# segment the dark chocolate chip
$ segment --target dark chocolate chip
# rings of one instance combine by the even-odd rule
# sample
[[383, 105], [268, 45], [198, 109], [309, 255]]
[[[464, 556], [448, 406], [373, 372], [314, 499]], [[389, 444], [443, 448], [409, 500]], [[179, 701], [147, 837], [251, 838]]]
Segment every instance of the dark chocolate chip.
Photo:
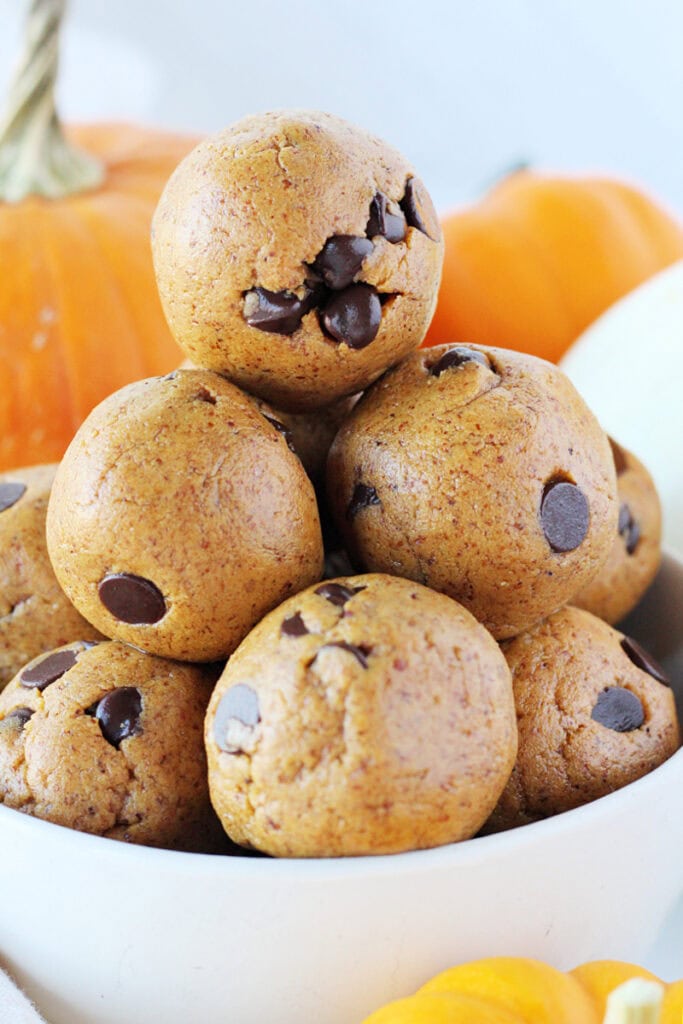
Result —
[[[227, 753], [238, 753], [244, 749], [243, 744], [246, 733], [252, 732], [260, 721], [260, 714], [258, 696], [252, 688], [244, 684], [236, 684], [226, 691], [217, 706], [214, 722], [214, 739], [219, 748]], [[233, 723], [237, 725], [236, 730]]]
[[93, 715], [98, 721], [102, 733], [107, 742], [117, 748], [124, 739], [140, 734], [142, 730], [140, 719], [142, 708], [142, 698], [138, 688], [130, 686], [116, 688], [108, 693], [86, 712]]
[[318, 272], [327, 286], [334, 290], [341, 290], [351, 284], [361, 268], [364, 260], [373, 251], [373, 243], [366, 238], [352, 235], [337, 235], [329, 238], [314, 262], [314, 270]]
[[202, 385], [193, 397], [196, 400], [216, 406], [216, 397], [210, 392], [208, 388]]
[[620, 475], [628, 469], [628, 462], [624, 451], [611, 437], [607, 437], [612, 451], [615, 469], [617, 476]]
[[49, 655], [39, 662], [25, 669], [20, 676], [20, 681], [23, 686], [37, 689], [41, 691], [58, 679], [76, 664], [76, 653], [72, 650], [62, 650]]
[[18, 707], [10, 711], [5, 717], [4, 721], [14, 723], [19, 729], [23, 729], [26, 724], [35, 712], [27, 707]]
[[164, 597], [154, 583], [147, 579], [129, 573], [118, 573], [105, 576], [97, 587], [100, 599], [109, 612], [122, 622], [133, 624], [153, 624], [163, 618], [167, 611]]
[[627, 553], [630, 555], [634, 553], [641, 535], [639, 523], [635, 520], [627, 503], [623, 502], [620, 507], [618, 525], [618, 532], [625, 544]]
[[284, 438], [290, 450], [295, 454], [297, 454], [293, 442], [291, 433], [283, 423], [276, 419], [264, 413], [261, 413], [264, 417]]
[[629, 732], [639, 728], [645, 720], [645, 713], [640, 699], [633, 692], [618, 686], [607, 688], [601, 692], [591, 714], [592, 719], [607, 728], [619, 732]]
[[300, 612], [296, 612], [295, 614], [283, 620], [280, 631], [282, 635], [292, 637], [299, 637], [310, 633], [303, 620]]
[[366, 588], [362, 586], [357, 588], [350, 587], [337, 583], [332, 582], [323, 584], [314, 591], [315, 594], [324, 598], [335, 606], [342, 607], [356, 594]]
[[450, 349], [433, 365], [429, 369], [430, 375], [438, 377], [446, 370], [459, 367], [470, 362], [476, 362], [487, 367], [491, 367], [489, 361], [484, 353], [464, 347], [459, 346]]
[[402, 242], [405, 238], [407, 226], [405, 216], [403, 212], [396, 214], [389, 211], [387, 197], [378, 192], [371, 202], [369, 218], [366, 229], [367, 237], [371, 239], [377, 236], [382, 236], [392, 243]]
[[338, 342], [347, 344], [351, 349], [362, 349], [371, 343], [377, 335], [381, 322], [382, 306], [376, 290], [370, 285], [360, 283], [351, 285], [342, 291], [333, 295], [327, 303], [323, 311], [322, 320], [325, 330]]
[[381, 505], [380, 499], [374, 487], [358, 482], [355, 487], [346, 512], [346, 519], [353, 519], [363, 509], [372, 506], [377, 506]]
[[0, 485], [0, 513], [11, 507], [22, 497], [26, 490], [26, 485], [18, 482], [2, 482]]
[[400, 203], [401, 208], [405, 214], [408, 225], [418, 230], [434, 240], [438, 240], [440, 234], [430, 200], [423, 185], [418, 179], [412, 177], [407, 180], [404, 195]]
[[321, 651], [330, 648], [338, 648], [352, 654], [363, 668], [368, 669], [368, 656], [370, 652], [370, 648], [362, 648], [344, 641], [337, 641], [325, 644], [320, 649]]
[[586, 497], [578, 486], [565, 480], [554, 480], [545, 485], [541, 502], [540, 514], [543, 532], [551, 548], [557, 552], [566, 552], [578, 548], [588, 534], [589, 520], [589, 506]]
[[650, 675], [658, 681], [666, 685], [670, 685], [670, 679], [662, 667], [649, 652], [644, 649], [639, 643], [630, 637], [624, 636], [621, 641], [621, 646], [627, 656], [636, 666]]
[[312, 309], [318, 298], [316, 289], [309, 289], [302, 299], [289, 290], [274, 292], [258, 287], [245, 294], [243, 310], [244, 319], [251, 326], [267, 332], [289, 335], [293, 333], [299, 328], [303, 316]]

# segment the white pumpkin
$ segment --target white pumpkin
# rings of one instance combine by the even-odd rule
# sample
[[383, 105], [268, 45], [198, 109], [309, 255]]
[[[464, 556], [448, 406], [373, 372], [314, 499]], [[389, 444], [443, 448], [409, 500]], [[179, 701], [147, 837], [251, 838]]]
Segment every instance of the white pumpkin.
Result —
[[652, 474], [662, 500], [664, 524], [663, 540], [666, 547], [683, 556], [683, 262], [679, 262], [654, 277], [614, 305], [583, 333], [566, 353], [560, 364], [597, 416], [606, 431], [643, 461]]

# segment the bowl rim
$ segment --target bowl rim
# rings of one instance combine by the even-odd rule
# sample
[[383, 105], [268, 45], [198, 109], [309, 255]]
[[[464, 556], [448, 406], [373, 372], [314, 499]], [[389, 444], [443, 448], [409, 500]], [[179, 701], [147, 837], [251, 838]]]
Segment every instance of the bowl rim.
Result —
[[[129, 843], [72, 829], [0, 804], [0, 838], [6, 827], [35, 843], [40, 848], [52, 840], [81, 856], [91, 854], [124, 864], [148, 865], [159, 870], [174, 870], [179, 873], [196, 873], [193, 868], [208, 876], [218, 875], [226, 879], [268, 878], [310, 882], [340, 880], [362, 875], [369, 878], [413, 874], [446, 868], [465, 867], [487, 860], [494, 862], [535, 840], [589, 828], [595, 819], [617, 815], [638, 797], [647, 799], [648, 790], [673, 789], [677, 779], [683, 788], [683, 743], [677, 751], [649, 773], [614, 791], [576, 808], [505, 831], [471, 838], [440, 846], [397, 853], [333, 857], [288, 858], [260, 857], [180, 851]], [[683, 574], [683, 556], [665, 545], [662, 549], [659, 571], [671, 564]]]
[[503, 832], [480, 836], [442, 846], [398, 853], [339, 857], [277, 858], [188, 852], [143, 846], [79, 831], [0, 805], [0, 834], [8, 827], [44, 850], [45, 844], [54, 841], [81, 856], [98, 855], [126, 864], [194, 873], [198, 870], [203, 875], [219, 875], [226, 880], [268, 876], [277, 879], [285, 877], [295, 881], [332, 881], [362, 875], [366, 877], [403, 875], [448, 868], [466, 867], [487, 860], [495, 861], [545, 836], [560, 835], [589, 827], [594, 820], [616, 815], [636, 798], [647, 799], [647, 791], [683, 785], [683, 746], [668, 759], [648, 774], [621, 788], [574, 809]]

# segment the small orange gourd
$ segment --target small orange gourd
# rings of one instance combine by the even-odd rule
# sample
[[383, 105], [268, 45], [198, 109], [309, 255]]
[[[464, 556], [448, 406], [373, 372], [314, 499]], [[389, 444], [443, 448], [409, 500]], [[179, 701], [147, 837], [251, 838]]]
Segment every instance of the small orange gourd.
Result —
[[477, 204], [444, 217], [445, 260], [437, 308], [424, 345], [459, 342], [514, 348], [556, 362], [580, 333], [614, 302], [659, 271], [683, 257], [683, 228], [677, 220], [635, 187], [611, 179], [560, 177], [524, 169], [507, 176]]
[[363, 1024], [604, 1024], [681, 1024], [683, 1011], [683, 981], [666, 986], [644, 968], [617, 961], [596, 961], [585, 964], [566, 974], [534, 959], [510, 957], [496, 957], [463, 964], [445, 971], [428, 981], [415, 995], [388, 1004], [366, 1018]]
[[183, 136], [119, 124], [99, 124], [71, 129], [66, 139], [56, 116], [53, 91], [57, 67], [57, 40], [65, 0], [32, 0], [27, 21], [26, 51], [11, 89], [7, 115], [0, 128], [0, 251], [3, 255], [0, 289], [0, 470], [59, 459], [79, 423], [104, 396], [136, 378], [166, 372], [179, 363], [179, 353], [164, 319], [154, 277], [149, 236], [152, 213], [168, 176], [196, 141]]

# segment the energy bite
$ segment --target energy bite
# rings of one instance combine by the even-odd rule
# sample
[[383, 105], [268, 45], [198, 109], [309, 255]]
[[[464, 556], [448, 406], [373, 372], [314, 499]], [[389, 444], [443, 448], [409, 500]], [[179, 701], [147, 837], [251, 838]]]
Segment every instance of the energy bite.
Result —
[[331, 507], [353, 562], [369, 571], [387, 572], [410, 578], [443, 592], [464, 604], [498, 639], [514, 636], [569, 601], [600, 569], [607, 558], [616, 532], [618, 508], [615, 471], [609, 444], [598, 423], [565, 375], [554, 365], [518, 352], [459, 345], [437, 347], [412, 354], [375, 384], [358, 403], [337, 434], [328, 456], [328, 489]]
[[102, 633], [158, 655], [189, 661], [213, 661], [227, 656], [267, 610], [321, 577], [323, 553], [319, 519], [312, 485], [282, 433], [258, 411], [251, 400], [221, 376], [205, 371], [179, 370], [166, 377], [140, 381], [113, 394], [98, 406], [79, 429], [57, 472], [47, 516], [48, 550], [59, 581], [76, 606]]
[[512, 674], [519, 735], [519, 751], [513, 774], [485, 830], [494, 832], [570, 810], [622, 787], [653, 770], [675, 752], [681, 742], [673, 693], [663, 669], [638, 643], [584, 610], [566, 606], [535, 628], [502, 646]]
[[23, 666], [38, 654], [77, 639], [90, 640], [99, 639], [102, 635], [77, 612], [58, 584], [48, 556], [45, 535], [45, 522], [49, 496], [57, 465], [44, 465], [0, 473], [0, 691]]
[[209, 802], [202, 732], [204, 715], [216, 673], [215, 668], [188, 665], [157, 658], [114, 641], [97, 644], [74, 643], [34, 660], [17, 675], [0, 696], [0, 803], [70, 828], [128, 842], [177, 849], [211, 852], [223, 848], [220, 828]]
[[217, 684], [208, 709], [205, 728], [211, 798], [226, 831], [234, 841], [278, 856], [315, 857], [387, 853], [435, 846], [471, 837], [488, 817], [508, 778], [516, 753], [516, 730], [509, 671], [496, 643], [465, 609], [446, 597], [411, 582], [378, 574], [327, 580], [291, 598], [261, 621], [234, 653]]
[[384, 142], [327, 113], [283, 111], [248, 117], [200, 143], [177, 168], [163, 192], [153, 221], [153, 253], [160, 296], [173, 334], [192, 362], [226, 374], [243, 388], [285, 410], [305, 412], [361, 390], [422, 342], [435, 307], [443, 255], [440, 226], [429, 195], [406, 160]]
[[618, 622], [632, 610], [653, 581], [661, 560], [661, 506], [654, 482], [646, 467], [631, 453], [610, 439], [617, 475], [619, 510], [617, 530], [608, 559], [598, 575], [572, 599], [574, 605], [589, 611], [610, 624]]

